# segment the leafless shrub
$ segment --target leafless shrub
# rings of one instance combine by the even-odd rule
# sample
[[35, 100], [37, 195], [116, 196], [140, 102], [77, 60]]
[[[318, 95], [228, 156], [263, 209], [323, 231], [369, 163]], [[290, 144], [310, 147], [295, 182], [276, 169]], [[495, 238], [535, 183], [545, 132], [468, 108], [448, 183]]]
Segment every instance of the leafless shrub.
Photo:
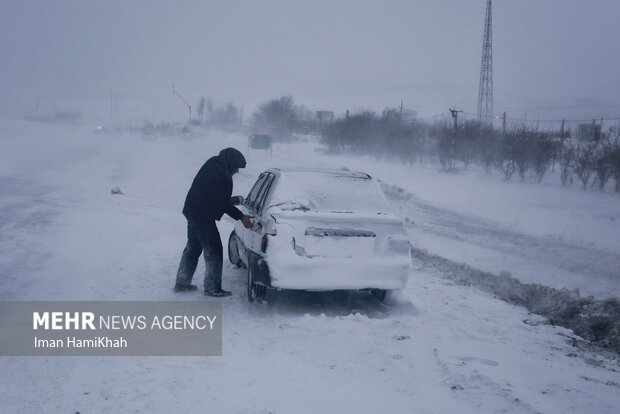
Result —
[[576, 152], [574, 144], [570, 140], [565, 142], [560, 152], [559, 158], [560, 168], [560, 177], [563, 185], [565, 186], [571, 174], [574, 167]]
[[550, 167], [557, 152], [560, 146], [558, 142], [554, 140], [547, 134], [542, 132], [534, 131], [531, 137], [530, 155], [531, 165], [535, 175], [539, 183], [541, 182], [544, 176]]
[[377, 121], [377, 116], [372, 112], [367, 111], [358, 114], [352, 115], [342, 119], [339, 119], [325, 127], [322, 135], [323, 141], [328, 147], [330, 151], [338, 153], [345, 151], [359, 152], [367, 148], [376, 136], [375, 128]]
[[582, 183], [583, 189], [585, 190], [590, 178], [595, 170], [594, 155], [597, 143], [591, 142], [582, 142], [577, 145], [575, 156], [574, 170]]
[[517, 155], [516, 146], [517, 143], [512, 135], [505, 134], [500, 141], [498, 154], [494, 162], [496, 169], [500, 170], [504, 175], [505, 180], [509, 181], [517, 168], [517, 165], [515, 160]]
[[615, 137], [610, 140], [609, 155], [609, 161], [612, 175], [614, 179], [615, 185], [615, 192], [620, 193], [620, 137]]
[[232, 103], [228, 103], [220, 106], [215, 106], [212, 99], [208, 98], [206, 102], [202, 98], [198, 105], [199, 116], [203, 119], [204, 110], [207, 109], [203, 122], [205, 127], [219, 128], [225, 130], [236, 130], [240, 128], [242, 120], [241, 109], [236, 106]]
[[450, 170], [454, 168], [455, 164], [455, 142], [456, 140], [454, 127], [452, 121], [445, 118], [435, 122], [431, 129], [431, 135], [436, 142], [435, 150], [438, 156], [441, 167], [444, 170]]
[[257, 110], [253, 115], [253, 128], [255, 132], [262, 132], [271, 134], [276, 139], [281, 140], [289, 138], [292, 131], [295, 125], [296, 117], [294, 102], [292, 96], [283, 96], [277, 99], [272, 99], [260, 105]]
[[592, 187], [597, 185], [600, 191], [604, 191], [604, 189], [609, 180], [613, 175], [613, 167], [612, 163], [613, 145], [608, 138], [600, 141], [600, 143], [596, 148], [593, 155], [594, 173], [594, 179], [592, 183]]

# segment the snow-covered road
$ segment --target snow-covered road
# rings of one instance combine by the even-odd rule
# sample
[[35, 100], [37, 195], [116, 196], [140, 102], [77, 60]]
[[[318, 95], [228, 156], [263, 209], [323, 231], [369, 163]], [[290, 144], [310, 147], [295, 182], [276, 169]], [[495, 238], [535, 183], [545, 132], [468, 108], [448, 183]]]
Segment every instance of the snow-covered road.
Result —
[[[268, 304], [249, 304], [245, 298], [245, 270], [224, 264], [224, 287], [233, 290], [233, 296], [223, 300], [223, 357], [0, 357], [0, 366], [5, 378], [0, 389], [0, 404], [11, 412], [229, 412], [233, 413], [388, 412], [397, 413], [494, 412], [555, 413], [578, 412], [616, 413], [620, 406], [620, 375], [616, 361], [572, 347], [572, 331], [543, 324], [540, 318], [470, 286], [458, 285], [417, 262], [402, 298], [388, 307], [364, 293], [280, 293]], [[245, 137], [216, 134], [191, 139], [165, 138], [145, 142], [140, 136], [121, 134], [96, 135], [83, 128], [1, 121], [0, 126], [0, 248], [0, 299], [8, 300], [209, 300], [197, 292], [176, 295], [171, 288], [185, 238], [185, 222], [179, 211], [191, 179], [204, 160], [227, 145], [245, 149]], [[412, 240], [432, 244], [420, 234], [428, 233], [437, 240], [453, 240], [506, 253], [535, 237], [499, 229], [483, 220], [467, 220], [467, 216], [410, 196], [393, 202], [397, 213], [409, 218]], [[250, 155], [248, 168], [235, 177], [235, 193], [245, 195], [260, 170], [269, 163], [367, 169], [387, 183], [405, 187], [408, 178], [392, 173], [390, 166], [351, 157], [328, 157], [317, 151], [314, 143], [279, 146], [272, 160]], [[555, 266], [562, 260], [548, 259], [536, 249], [527, 246], [513, 254], [515, 261], [538, 261]], [[224, 219], [219, 226], [223, 239], [231, 231], [233, 222]], [[462, 244], [445, 248], [447, 256], [463, 248]], [[583, 250], [575, 250], [570, 255], [578, 265]], [[120, 186], [125, 195], [110, 195], [113, 186]], [[608, 265], [601, 264], [597, 268], [602, 280]], [[204, 268], [201, 262], [196, 277], [200, 280]], [[595, 256], [587, 266], [601, 261]]]
[[[520, 280], [530, 283], [543, 283], [556, 288], [579, 289], [582, 294], [591, 294], [599, 298], [620, 297], [620, 253], [599, 248], [575, 244], [550, 235], [537, 235], [527, 234], [486, 219], [465, 215], [449, 209], [433, 205], [400, 188], [391, 187], [386, 185], [384, 191], [394, 207], [406, 221], [415, 243], [457, 261], [464, 262], [495, 273], [506, 271], [516, 274]], [[593, 283], [584, 283], [585, 278], [590, 278]]]

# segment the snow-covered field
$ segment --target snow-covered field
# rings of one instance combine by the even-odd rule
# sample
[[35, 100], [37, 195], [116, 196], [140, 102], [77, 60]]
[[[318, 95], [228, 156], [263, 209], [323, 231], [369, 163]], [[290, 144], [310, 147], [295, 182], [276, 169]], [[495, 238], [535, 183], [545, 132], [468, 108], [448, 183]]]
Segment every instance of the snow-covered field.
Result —
[[[543, 324], [544, 319], [472, 287], [459, 285], [416, 261], [404, 295], [387, 307], [366, 294], [283, 293], [271, 304], [248, 304], [245, 295], [245, 271], [225, 264], [223, 285], [235, 294], [224, 300], [223, 357], [0, 357], [4, 380], [0, 392], [0, 404], [5, 412], [230, 412], [235, 413], [352, 412], [425, 413], [472, 412], [614, 413], [620, 411], [620, 362], [573, 347], [571, 330]], [[201, 164], [224, 147], [234, 146], [246, 153], [247, 142], [244, 136], [222, 133], [149, 139], [127, 133], [94, 134], [90, 128], [0, 120], [0, 300], [210, 300], [199, 293], [175, 294], [171, 289], [185, 239], [186, 223], [180, 212], [187, 189]], [[413, 245], [436, 255], [494, 273], [507, 271], [519, 280], [572, 289], [600, 298], [620, 297], [620, 196], [560, 187], [556, 176], [540, 184], [501, 181], [499, 177], [474, 173], [448, 174], [426, 165], [407, 166], [361, 157], [325, 155], [315, 141], [276, 145], [272, 155], [249, 153], [248, 167], [235, 176], [235, 193], [245, 195], [260, 171], [268, 166], [344, 167], [367, 172], [383, 182], [396, 214], [405, 220]], [[225, 239], [233, 226], [229, 218], [218, 224]], [[109, 190], [118, 185], [124, 194], [112, 195]], [[195, 280], [201, 281], [203, 266], [201, 262]]]

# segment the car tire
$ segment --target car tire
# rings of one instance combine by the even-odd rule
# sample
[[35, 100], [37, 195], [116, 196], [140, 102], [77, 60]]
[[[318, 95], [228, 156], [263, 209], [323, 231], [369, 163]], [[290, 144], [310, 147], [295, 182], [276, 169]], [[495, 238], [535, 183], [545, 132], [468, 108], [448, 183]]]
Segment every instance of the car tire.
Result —
[[248, 301], [251, 303], [257, 301], [261, 302], [265, 300], [267, 293], [267, 288], [265, 285], [255, 282], [254, 272], [259, 271], [256, 265], [253, 266], [250, 260], [250, 257], [248, 257], [248, 261], [247, 272], [248, 276], [247, 285], [247, 291]]
[[228, 242], [228, 253], [229, 261], [234, 265], [241, 267], [244, 264], [240, 257], [238, 245], [239, 241], [236, 234], [234, 230], [233, 230], [230, 235]]

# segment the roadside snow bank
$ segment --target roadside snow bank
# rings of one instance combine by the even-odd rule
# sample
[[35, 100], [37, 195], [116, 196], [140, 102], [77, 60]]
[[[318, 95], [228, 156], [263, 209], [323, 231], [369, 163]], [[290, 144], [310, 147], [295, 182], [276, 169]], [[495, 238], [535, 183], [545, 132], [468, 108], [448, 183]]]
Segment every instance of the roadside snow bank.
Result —
[[560, 326], [571, 329], [579, 336], [601, 347], [620, 353], [620, 301], [615, 298], [603, 300], [597, 300], [590, 296], [581, 299], [578, 290], [556, 289], [538, 284], [530, 283], [524, 283], [514, 278], [507, 272], [503, 272], [498, 275], [478, 270], [464, 263], [458, 263], [427, 252], [412, 246], [412, 256], [424, 266], [433, 267], [439, 270], [444, 277], [463, 285], [473, 285], [510, 303], [526, 307], [530, 312], [547, 317], [547, 324]]

